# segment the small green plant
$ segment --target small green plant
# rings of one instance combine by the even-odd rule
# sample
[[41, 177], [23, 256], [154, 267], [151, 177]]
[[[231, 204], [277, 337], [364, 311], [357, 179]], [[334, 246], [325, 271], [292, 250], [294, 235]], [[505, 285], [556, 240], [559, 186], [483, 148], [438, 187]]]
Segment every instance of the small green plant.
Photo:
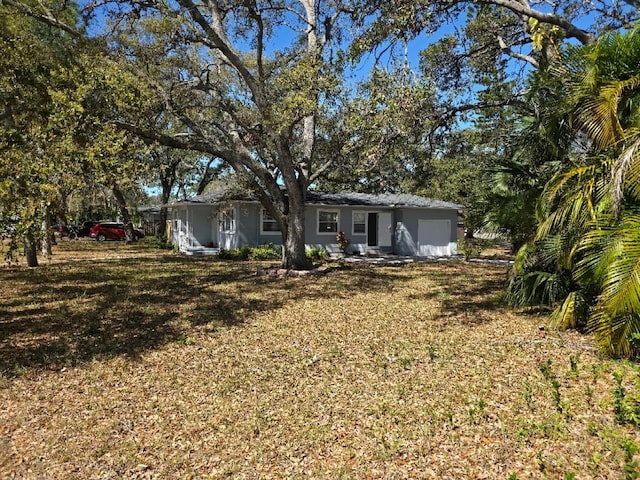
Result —
[[222, 248], [220, 250], [218, 254], [218, 258], [224, 260], [237, 260], [235, 253], [235, 250]]
[[218, 255], [218, 259], [229, 260], [234, 260], [238, 261], [245, 260], [268, 260], [280, 258], [281, 252], [271, 244], [267, 244], [254, 247], [244, 246], [234, 249], [221, 249]]
[[325, 261], [329, 258], [329, 254], [325, 248], [319, 247], [314, 247], [306, 251], [306, 256], [312, 261], [317, 262], [321, 262]]
[[406, 370], [410, 368], [411, 364], [413, 363], [415, 359], [412, 355], [408, 354], [409, 355], [403, 355], [398, 357], [398, 362], [399, 366]]
[[543, 452], [539, 449], [536, 454], [536, 457], [538, 465], [540, 472], [545, 472], [546, 468], [546, 464], [544, 459], [543, 456]]
[[479, 257], [483, 249], [482, 247], [475, 239], [463, 238], [458, 241], [457, 251], [464, 256], [466, 261], [468, 261], [472, 258], [476, 258]]
[[615, 387], [613, 391], [614, 399], [614, 411], [615, 417], [617, 422], [622, 424], [626, 423], [626, 409], [624, 403], [626, 395], [626, 389], [622, 383], [623, 375], [619, 372], [614, 372], [613, 375], [615, 383]]
[[640, 463], [635, 458], [640, 451], [640, 445], [634, 441], [634, 439], [628, 437], [621, 441], [620, 445], [624, 452], [625, 456], [625, 480], [636, 480], [640, 478]]
[[585, 393], [586, 401], [588, 406], [593, 406], [593, 397], [594, 393], [593, 390], [590, 385], [586, 385], [584, 389]]
[[573, 373], [577, 373], [578, 369], [578, 363], [580, 358], [580, 354], [576, 354], [578, 355], [571, 355], [569, 356], [570, 366], [570, 371]]
[[614, 400], [614, 413], [616, 421], [620, 424], [631, 424], [636, 426], [640, 426], [640, 372], [636, 380], [636, 385], [639, 387], [636, 392], [628, 393], [626, 388], [623, 384], [624, 376], [621, 372], [614, 372], [613, 374], [615, 385], [613, 392]]
[[244, 245], [246, 246], [242, 246], [237, 249], [239, 258], [241, 260], [248, 260], [251, 252], [251, 247]]
[[557, 379], [554, 378], [551, 382], [552, 392], [552, 396], [554, 404], [556, 409], [559, 413], [563, 413], [564, 409], [561, 403], [560, 384]]
[[531, 410], [533, 410], [534, 406], [533, 397], [533, 387], [531, 383], [527, 381], [525, 381], [523, 385], [523, 396], [527, 405], [527, 407]]
[[570, 416], [569, 412], [567, 412], [564, 406], [561, 401], [560, 384], [555, 373], [552, 370], [552, 363], [551, 359], [548, 359], [544, 362], [539, 362], [539, 368], [543, 376], [550, 384], [553, 403], [558, 413], [564, 413], [568, 416]]
[[547, 359], [547, 360], [539, 365], [540, 370], [543, 376], [546, 380], [551, 380], [555, 378], [553, 373], [552, 370], [552, 363], [551, 359]]
[[434, 361], [437, 356], [436, 351], [434, 346], [430, 345], [427, 346], [427, 351], [429, 358], [430, 361]]
[[475, 421], [476, 414], [483, 416], [485, 413], [486, 403], [483, 399], [478, 399], [473, 405], [468, 408], [468, 413], [472, 421]]
[[182, 333], [178, 336], [178, 340], [177, 340], [179, 344], [187, 346], [195, 344], [195, 340], [190, 336], [184, 333]]

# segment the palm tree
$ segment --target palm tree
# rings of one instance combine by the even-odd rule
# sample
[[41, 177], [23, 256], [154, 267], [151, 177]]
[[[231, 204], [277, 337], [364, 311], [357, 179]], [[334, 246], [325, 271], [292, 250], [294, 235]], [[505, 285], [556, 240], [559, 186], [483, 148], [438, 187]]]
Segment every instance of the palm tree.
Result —
[[640, 352], [640, 46], [640, 29], [626, 33], [606, 35], [593, 45], [570, 50], [558, 71], [568, 80], [565, 84], [568, 94], [563, 114], [573, 131], [573, 146], [572, 165], [557, 174], [546, 186], [539, 205], [539, 223], [535, 239], [519, 255], [510, 291], [513, 303], [530, 303], [541, 300], [556, 307], [551, 320], [556, 327], [573, 327], [583, 325], [595, 333], [598, 343], [613, 355], [628, 356]]

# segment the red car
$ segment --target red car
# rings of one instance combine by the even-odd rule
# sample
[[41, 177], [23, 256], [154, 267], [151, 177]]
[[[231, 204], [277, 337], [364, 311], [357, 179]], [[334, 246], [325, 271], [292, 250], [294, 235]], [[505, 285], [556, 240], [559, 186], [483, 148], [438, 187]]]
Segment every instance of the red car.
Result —
[[[95, 238], [99, 241], [104, 241], [108, 239], [117, 240], [124, 240], [125, 238], [124, 224], [112, 222], [100, 222], [91, 227], [89, 233], [91, 238]], [[142, 230], [134, 228], [133, 231], [135, 240], [144, 238], [145, 234]]]

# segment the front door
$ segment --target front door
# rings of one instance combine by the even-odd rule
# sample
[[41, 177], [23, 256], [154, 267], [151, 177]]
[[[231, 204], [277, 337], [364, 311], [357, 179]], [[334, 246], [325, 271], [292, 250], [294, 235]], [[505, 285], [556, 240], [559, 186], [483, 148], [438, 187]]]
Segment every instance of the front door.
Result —
[[219, 248], [229, 250], [237, 248], [236, 214], [236, 209], [233, 207], [228, 207], [220, 210], [218, 218], [219, 229], [218, 227]]
[[392, 246], [391, 239], [391, 213], [387, 212], [383, 212], [379, 213], [375, 212], [370, 212], [367, 216], [367, 247], [388, 247]]
[[372, 247], [378, 247], [378, 213], [368, 213], [367, 230], [367, 246]]

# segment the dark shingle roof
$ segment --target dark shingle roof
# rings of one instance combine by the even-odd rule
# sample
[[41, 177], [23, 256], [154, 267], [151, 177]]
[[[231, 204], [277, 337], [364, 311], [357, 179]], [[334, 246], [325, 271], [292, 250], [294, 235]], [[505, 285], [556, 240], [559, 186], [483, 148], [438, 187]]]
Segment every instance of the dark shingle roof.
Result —
[[459, 209], [463, 207], [453, 203], [436, 200], [410, 194], [393, 194], [387, 193], [374, 195], [372, 194], [348, 192], [334, 193], [329, 193], [309, 191], [307, 195], [307, 202], [312, 204], [335, 205], [364, 206], [403, 207], [416, 207], [446, 209]]
[[[307, 191], [306, 203], [312, 204], [342, 206], [353, 206], [386, 207], [392, 208], [396, 207], [419, 208], [452, 209], [462, 209], [460, 205], [410, 194], [371, 194], [350, 192], [330, 193], [314, 191]], [[189, 203], [212, 204], [230, 200], [243, 201], [256, 201], [255, 197], [244, 194], [233, 193], [229, 191], [221, 190], [173, 202], [172, 205]]]
[[256, 201], [256, 198], [247, 194], [243, 194], [230, 190], [218, 190], [211, 192], [202, 194], [171, 202], [167, 205], [192, 204], [213, 204], [231, 200], [242, 201]]

